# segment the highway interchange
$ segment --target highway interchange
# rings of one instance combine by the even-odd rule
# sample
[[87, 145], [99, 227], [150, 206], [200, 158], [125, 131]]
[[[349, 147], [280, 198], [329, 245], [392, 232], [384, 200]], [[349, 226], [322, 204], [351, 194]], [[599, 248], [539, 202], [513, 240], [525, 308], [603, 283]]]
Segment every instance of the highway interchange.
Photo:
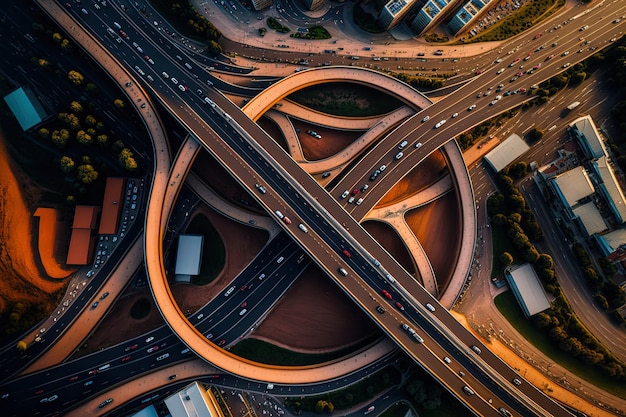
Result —
[[[479, 415], [496, 415], [499, 403], [522, 415], [537, 402], [554, 416], [565, 412], [528, 384], [516, 387], [510, 382], [518, 376], [469, 334], [387, 254], [361, 228], [355, 220], [363, 217], [395, 182], [399, 181], [409, 169], [455, 136], [494, 114], [517, 105], [526, 98], [521, 95], [508, 96], [489, 106], [491, 98], [475, 98], [477, 84], [483, 88], [503, 83], [509, 88], [520, 88], [517, 81], [509, 83], [512, 70], [507, 64], [526, 51], [518, 50], [506, 60], [485, 69], [481, 75], [446, 98], [426, 109], [382, 140], [366, 155], [327, 194], [309, 175], [304, 175], [285, 153], [235, 106], [207, 85], [204, 71], [196, 78], [186, 72], [175, 55], [160, 48], [151, 49], [159, 35], [135, 31], [138, 27], [126, 21], [131, 39], [142, 39], [141, 46], [160, 66], [154, 71], [142, 56], [128, 51], [132, 46], [121, 48], [100, 29], [101, 41], [133, 72], [136, 65], [158, 80], [151, 84], [161, 100], [200, 138], [210, 137], [209, 128], [228, 142], [229, 149], [210, 149], [228, 167], [244, 163], [248, 172], [239, 179], [271, 214], [278, 209], [290, 216], [294, 224], [306, 224], [310, 232], [303, 234], [297, 229], [286, 227], [287, 231], [329, 275], [405, 349], [433, 374], [446, 381], [445, 385]], [[540, 83], [566, 63], [559, 52], [575, 48], [580, 42], [575, 30], [567, 38], [561, 37], [558, 46], [545, 48], [532, 54], [525, 67], [543, 64], [541, 70], [533, 74], [523, 75], [524, 85]], [[367, 184], [373, 168], [385, 164], [396, 164], [372, 185], [362, 205], [346, 205], [340, 196], [342, 192]], [[171, 360], [179, 359], [185, 349], [166, 329], [157, 338], [161, 352], [170, 352]], [[586, 38], [604, 42], [612, 36], [608, 28], [615, 29], [610, 19], [605, 18], [606, 25], [595, 24], [585, 34]], [[398, 313], [392, 303], [386, 305], [388, 313], [381, 316], [374, 310], [384, 298], [379, 295], [382, 289], [389, 291], [394, 300], [402, 300], [407, 310]], [[427, 341], [417, 345], [398, 325], [408, 319], [417, 325], [418, 331]], [[310, 262], [300, 251], [291, 251], [282, 269]], [[191, 89], [181, 94], [160, 75], [164, 70]], [[189, 319], [204, 333], [215, 330], [200, 313]], [[446, 356], [454, 358], [468, 374], [462, 378], [441, 360]], [[393, 161], [397, 144], [410, 137], [410, 144], [401, 160]], [[268, 245], [259, 259], [271, 266], [278, 255]], [[82, 17], [95, 35], [96, 27], [105, 24], [104, 19], [94, 23], [95, 12]], [[386, 281], [373, 260], [379, 260], [398, 282]], [[149, 368], [151, 357], [132, 359], [134, 369]], [[125, 21], [124, 13], [111, 7], [118, 15], [106, 19], [106, 26]], [[259, 266], [252, 263], [242, 281], [253, 282]], [[496, 368], [505, 377], [496, 383], [483, 361]], [[111, 360], [126, 358], [117, 353], [109, 359], [100, 357], [83, 370]], [[238, 310], [239, 303], [233, 298], [221, 303], [226, 310]], [[267, 301], [267, 307], [289, 286], [285, 282], [285, 288], [273, 290]], [[261, 179], [267, 188], [267, 195], [260, 195], [253, 185]], [[195, 89], [200, 89], [216, 104], [215, 108], [206, 105], [203, 95], [196, 95]], [[540, 44], [530, 37], [518, 41], [527, 48]], [[467, 384], [478, 393], [474, 396], [465, 396], [461, 389]], [[235, 329], [230, 337], [225, 330], [219, 330], [225, 341], [243, 332]], [[434, 315], [424, 309], [426, 302], [438, 306]], [[349, 279], [343, 278], [337, 273], [338, 267], [349, 270]], [[468, 349], [472, 345], [481, 346], [480, 358]], [[432, 125], [445, 118], [448, 122], [437, 130]], [[510, 69], [496, 76], [495, 70], [506, 65]], [[482, 112], [466, 110], [474, 103]], [[575, 59], [582, 59], [591, 52], [576, 54]], [[249, 329], [252, 324], [243, 322], [240, 327]], [[142, 335], [132, 346], [144, 343]], [[431, 118], [428, 122], [420, 122], [426, 114]], [[344, 248], [350, 252], [350, 258], [342, 254]], [[217, 345], [222, 340], [220, 336], [213, 339]], [[552, 54], [560, 54], [550, 60], [545, 59]], [[532, 411], [537, 415], [548, 415], [541, 411]], [[593, 21], [593, 13], [584, 18]], [[451, 119], [453, 111], [460, 116]], [[418, 148], [412, 146], [418, 142], [423, 144]], [[514, 393], [518, 388], [524, 394]], [[210, 148], [216, 144], [204, 144]]]

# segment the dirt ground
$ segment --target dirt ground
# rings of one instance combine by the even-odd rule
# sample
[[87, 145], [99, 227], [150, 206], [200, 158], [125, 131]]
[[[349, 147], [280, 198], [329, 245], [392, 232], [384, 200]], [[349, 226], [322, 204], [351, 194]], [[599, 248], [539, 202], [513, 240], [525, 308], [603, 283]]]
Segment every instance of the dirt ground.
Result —
[[[0, 131], [0, 277], [0, 312], [4, 312], [12, 302], [37, 303], [47, 299], [54, 293], [64, 287], [65, 283], [47, 275], [38, 257], [35, 257], [37, 246], [50, 244], [49, 240], [38, 242], [33, 237], [33, 208], [28, 207], [23, 196], [21, 187], [27, 186], [32, 187], [27, 176], [12, 162], [5, 145], [6, 138], [4, 132]], [[69, 273], [57, 264], [57, 268], [51, 267], [51, 271], [56, 278]], [[43, 247], [41, 253], [45, 255], [53, 253], [54, 247]], [[55, 260], [45, 260], [46, 265], [53, 265]]]

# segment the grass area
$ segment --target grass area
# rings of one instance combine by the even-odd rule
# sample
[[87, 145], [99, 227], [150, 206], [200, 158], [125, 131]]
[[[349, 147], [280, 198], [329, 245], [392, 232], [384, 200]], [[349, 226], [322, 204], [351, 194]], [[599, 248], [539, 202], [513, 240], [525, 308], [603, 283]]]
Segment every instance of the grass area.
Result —
[[390, 112], [400, 107], [403, 104], [398, 100], [373, 88], [355, 84], [345, 83], [332, 83], [313, 86], [298, 91], [288, 96], [288, 98], [298, 103], [317, 111], [328, 114], [346, 117], [366, 117], [385, 114]]
[[[322, 363], [340, 358], [356, 350], [362, 346], [355, 346], [329, 353], [311, 354], [300, 353], [288, 350], [257, 339], [250, 338], [243, 340], [230, 348], [230, 352], [247, 359], [266, 364], [289, 366], [302, 366]], [[371, 340], [367, 340], [363, 345], [371, 342]]]
[[513, 256], [513, 263], [522, 263], [526, 262], [522, 255], [514, 246], [506, 234], [506, 229], [503, 227], [498, 227], [494, 226], [491, 228], [492, 236], [492, 250], [493, 250], [491, 279], [503, 274], [504, 268], [499, 259], [500, 254], [507, 252]]
[[215, 279], [223, 268], [225, 264], [225, 259], [226, 253], [224, 244], [220, 236], [209, 220], [209, 219], [202, 215], [197, 215], [191, 222], [186, 231], [187, 234], [198, 234], [204, 236], [204, 243], [202, 257], [202, 262], [199, 275], [193, 278], [192, 283], [196, 285], [206, 285]]
[[563, 351], [543, 332], [532, 325], [531, 321], [526, 319], [514, 296], [510, 290], [497, 296], [494, 300], [496, 307], [524, 338], [554, 361], [569, 371], [604, 390], [621, 398], [626, 398], [626, 384], [617, 384], [608, 379], [606, 375], [593, 366], [586, 365], [576, 358]]

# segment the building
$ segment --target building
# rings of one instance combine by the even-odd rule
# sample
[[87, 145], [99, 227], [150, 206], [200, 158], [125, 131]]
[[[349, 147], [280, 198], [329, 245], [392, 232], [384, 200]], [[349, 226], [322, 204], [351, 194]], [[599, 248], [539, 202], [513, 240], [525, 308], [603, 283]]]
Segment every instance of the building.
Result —
[[204, 236], [200, 235], [179, 235], [175, 272], [176, 276], [176, 281], [183, 281], [190, 282], [191, 276], [195, 276], [199, 275], [201, 266]]
[[581, 165], [577, 167], [567, 171], [550, 179], [548, 183], [551, 185], [552, 189], [563, 207], [569, 218], [574, 218], [572, 210], [579, 204], [586, 203], [585, 199], [595, 193], [595, 190], [587, 172]]
[[301, 0], [303, 5], [307, 10], [312, 11], [318, 10], [326, 5], [326, 0]]
[[404, 18], [418, 0], [390, 0], [385, 4], [380, 13], [378, 19], [380, 24], [387, 30], [391, 29], [394, 27]]
[[259, 11], [270, 7], [271, 5], [271, 0], [252, 0], [252, 4], [255, 10]]
[[626, 199], [620, 185], [614, 170], [607, 161], [606, 156], [601, 156], [590, 164], [592, 171], [595, 175], [593, 177], [597, 190], [607, 204], [612, 214], [616, 224], [620, 225], [626, 221]]
[[550, 308], [550, 304], [539, 280], [531, 264], [526, 263], [519, 266], [511, 266], [506, 269], [505, 274], [508, 283], [526, 317], [529, 318]]
[[[482, 12], [484, 12], [486, 7], [492, 0], [470, 0], [463, 5], [454, 15], [450, 20], [447, 26], [449, 31], [454, 35], [466, 29], [482, 16]], [[475, 33], [471, 33], [472, 37]]]
[[100, 223], [98, 233], [102, 235], [112, 235], [117, 233], [119, 223], [119, 219], [123, 204], [123, 196], [126, 179], [122, 178], [111, 177], [107, 178], [102, 207], [102, 214]]
[[599, 248], [604, 256], [615, 262], [623, 261], [626, 254], [626, 228], [620, 228], [601, 235], [595, 235], [593, 236]]
[[165, 399], [164, 402], [172, 417], [224, 417], [215, 397], [211, 391], [206, 389], [197, 382], [193, 383]]
[[21, 87], [13, 91], [4, 97], [4, 101], [15, 116], [22, 129], [26, 131], [33, 128], [41, 123], [50, 116], [46, 111], [41, 103], [37, 98], [32, 90], [28, 87]]
[[421, 9], [420, 9], [411, 23], [411, 27], [415, 32], [419, 34], [431, 28], [439, 23], [445, 16], [447, 11], [454, 3], [454, 1], [446, 0], [428, 0]]
[[584, 154], [590, 159], [595, 159], [607, 155], [604, 145], [599, 133], [596, 128], [591, 116], [587, 115], [574, 120], [568, 127], [569, 132], [577, 141], [582, 149]]
[[512, 134], [498, 146], [486, 154], [484, 158], [487, 163], [495, 172], [499, 172], [530, 149], [530, 148], [521, 137], [515, 134]]
[[91, 234], [96, 227], [98, 214], [100, 210], [98, 206], [76, 206], [75, 211], [72, 228], [66, 263], [70, 265], [88, 265], [93, 259], [96, 236]]

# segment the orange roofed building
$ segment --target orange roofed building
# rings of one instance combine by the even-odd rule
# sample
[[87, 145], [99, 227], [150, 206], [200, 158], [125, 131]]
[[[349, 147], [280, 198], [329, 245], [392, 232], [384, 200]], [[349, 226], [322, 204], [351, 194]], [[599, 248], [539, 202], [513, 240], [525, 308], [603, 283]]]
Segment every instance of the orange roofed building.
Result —
[[103, 235], [109, 235], [116, 234], [118, 228], [120, 213], [123, 203], [123, 197], [124, 187], [126, 182], [126, 178], [111, 177], [107, 179], [102, 207], [102, 214], [99, 227], [98, 234]]
[[76, 206], [66, 264], [71, 265], [86, 265], [92, 261], [94, 249], [94, 245], [96, 237], [92, 236], [92, 232], [96, 227], [98, 214], [101, 208], [95, 206]]

